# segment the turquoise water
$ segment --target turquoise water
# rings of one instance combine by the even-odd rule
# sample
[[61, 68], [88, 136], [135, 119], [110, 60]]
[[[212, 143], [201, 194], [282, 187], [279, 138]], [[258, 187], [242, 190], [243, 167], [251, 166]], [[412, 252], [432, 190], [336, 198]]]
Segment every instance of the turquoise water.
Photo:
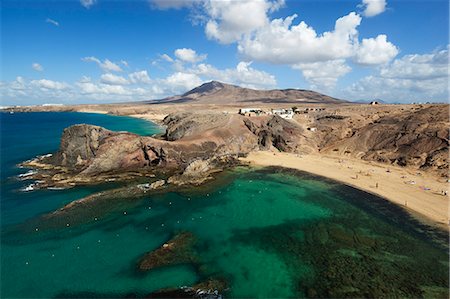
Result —
[[[53, 114], [45, 116], [52, 119], [54, 126], [48, 126], [41, 114], [2, 115], [2, 209], [1, 298], [119, 297], [132, 296], [142, 297], [160, 289], [194, 284], [210, 278], [225, 279], [229, 287], [224, 296], [237, 298], [340, 297], [448, 297], [448, 259], [446, 234], [422, 225], [409, 217], [403, 210], [371, 195], [337, 183], [296, 171], [277, 168], [250, 169], [241, 167], [221, 174], [215, 181], [198, 188], [148, 195], [139, 199], [125, 198], [108, 202], [92, 202], [84, 211], [76, 210], [58, 219], [56, 228], [37, 230], [41, 215], [54, 210], [71, 201], [100, 190], [118, 186], [112, 185], [57, 191], [18, 192], [22, 183], [10, 178], [25, 170], [13, 168], [18, 161], [56, 150], [62, 127], [73, 121], [94, 123], [118, 130], [134, 130], [138, 133], [149, 134], [156, 132], [156, 128], [132, 119], [80, 114]], [[138, 261], [145, 253], [155, 249], [178, 233], [185, 231], [193, 232], [197, 241], [193, 249], [197, 257], [195, 263], [164, 267], [144, 273], [137, 270]], [[82, 220], [76, 225], [65, 226], [75, 216]], [[25, 129], [16, 129], [16, 115]], [[42, 124], [46, 129], [44, 137], [38, 136]], [[18, 140], [18, 132], [26, 142], [10, 143]], [[41, 122], [30, 124], [34, 117], [41, 118]]]

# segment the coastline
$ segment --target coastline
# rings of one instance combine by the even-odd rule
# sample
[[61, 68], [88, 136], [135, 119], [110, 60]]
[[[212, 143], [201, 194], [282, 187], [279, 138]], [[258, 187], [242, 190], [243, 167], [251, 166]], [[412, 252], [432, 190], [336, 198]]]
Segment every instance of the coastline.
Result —
[[247, 157], [240, 160], [254, 165], [265, 166], [278, 166], [296, 169], [332, 179], [381, 197], [404, 208], [413, 216], [422, 222], [449, 231], [448, 197], [440, 194], [441, 190], [447, 190], [448, 184], [424, 172], [411, 169], [398, 167], [360, 160], [322, 155], [306, 155], [300, 156], [295, 154], [280, 152], [259, 151], [250, 153]]
[[[448, 181], [437, 177], [425, 171], [420, 171], [410, 168], [398, 167], [390, 165], [345, 157], [329, 156], [321, 154], [299, 155], [283, 152], [275, 152], [259, 151], [250, 153], [247, 158], [241, 159], [242, 161], [261, 166], [278, 166], [296, 169], [332, 179], [383, 198], [402, 207], [421, 222], [449, 231], [450, 227], [449, 210], [449, 198], [440, 194], [444, 190], [448, 190]], [[162, 126], [162, 119], [167, 115], [163, 113], [115, 113], [115, 111], [84, 108], [72, 112], [108, 114], [118, 116], [127, 116], [146, 120]], [[378, 182], [378, 188], [375, 187]]]

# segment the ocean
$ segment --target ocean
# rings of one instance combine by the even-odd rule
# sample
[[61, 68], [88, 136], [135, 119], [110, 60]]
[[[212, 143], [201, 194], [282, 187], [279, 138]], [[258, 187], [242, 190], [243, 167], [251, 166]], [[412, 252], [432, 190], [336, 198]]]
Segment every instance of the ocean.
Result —
[[[225, 282], [227, 287], [222, 296], [233, 298], [364, 297], [448, 297], [449, 272], [448, 234], [424, 225], [412, 218], [402, 209], [380, 198], [330, 180], [294, 170], [273, 167], [263, 168], [236, 167], [217, 176], [215, 180], [200, 187], [169, 192], [152, 193], [141, 199], [125, 198], [108, 202], [94, 202], [61, 220], [61, 225], [38, 229], [42, 216], [86, 195], [118, 187], [117, 183], [61, 190], [20, 191], [31, 182], [18, 180], [17, 176], [28, 171], [16, 166], [19, 162], [57, 150], [62, 130], [69, 125], [80, 123], [100, 125], [112, 130], [148, 135], [160, 133], [162, 129], [147, 121], [126, 117], [84, 113], [1, 113], [1, 298], [104, 298], [145, 297], [158, 290], [188, 286], [213, 279]], [[146, 253], [156, 249], [175, 236], [184, 232], [192, 233], [196, 240], [190, 253], [194, 257], [191, 262], [167, 266], [145, 272], [138, 270], [138, 263]], [[82, 220], [75, 225], [65, 225], [72, 216]]]

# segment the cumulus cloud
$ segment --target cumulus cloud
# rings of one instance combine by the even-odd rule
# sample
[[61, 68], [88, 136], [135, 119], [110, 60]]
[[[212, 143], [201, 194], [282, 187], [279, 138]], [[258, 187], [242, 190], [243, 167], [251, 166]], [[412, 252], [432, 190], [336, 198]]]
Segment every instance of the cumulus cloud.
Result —
[[284, 3], [284, 1], [252, 0], [248, 1], [241, 1], [226, 0], [222, 1], [206, 1], [204, 6], [207, 17], [205, 32], [209, 39], [213, 39], [225, 44], [231, 43], [240, 40], [243, 35], [248, 34], [255, 30], [266, 26], [269, 22], [268, 13], [279, 9]]
[[121, 72], [122, 70], [122, 68], [117, 64], [113, 62], [112, 62], [108, 59], [103, 60], [103, 62], [99, 59], [95, 57], [91, 56], [92, 57], [86, 57], [82, 58], [82, 61], [89, 62], [95, 62], [103, 71], [112, 72], [110, 71]]
[[32, 80], [30, 83], [30, 84], [40, 88], [54, 90], [63, 90], [69, 88], [69, 86], [67, 83], [63, 82], [56, 81], [45, 79], [41, 79], [39, 80]]
[[407, 55], [395, 60], [390, 64], [380, 68], [378, 74], [365, 77], [353, 84], [345, 90], [345, 96], [355, 100], [364, 98], [367, 99], [379, 98], [385, 100], [395, 102], [441, 101], [448, 102], [448, 82], [449, 78], [448, 71], [448, 48], [445, 50], [437, 51], [432, 53], [420, 55], [419, 54]]
[[[176, 59], [172, 59], [172, 65], [175, 65], [175, 70], [165, 77], [151, 78], [146, 70], [142, 70], [128, 73], [127, 76], [120, 76], [111, 72], [102, 73], [97, 80], [84, 76], [72, 84], [46, 79], [26, 81], [23, 77], [17, 77], [13, 82], [0, 82], [0, 92], [8, 102], [13, 102], [24, 98], [35, 103], [45, 101], [67, 103], [73, 101], [80, 103], [95, 100], [112, 102], [117, 101], [134, 101], [156, 99], [183, 93], [207, 81], [216, 80], [252, 88], [271, 88], [276, 86], [276, 81], [274, 76], [264, 71], [256, 69], [251, 62], [240, 61], [235, 67], [220, 69], [204, 62], [199, 62], [198, 55], [192, 50], [196, 54], [180, 57], [186, 52], [179, 52]], [[110, 65], [94, 57], [85, 57], [84, 61], [92, 61], [100, 65]], [[181, 58], [194, 63], [181, 63]]]
[[38, 63], [32, 63], [32, 66], [33, 70], [38, 71], [40, 72], [44, 70], [42, 66], [43, 65], [41, 65]]
[[175, 50], [174, 55], [179, 59], [184, 62], [195, 63], [205, 60], [207, 56], [206, 54], [202, 54], [200, 55], [195, 52], [197, 51], [187, 48], [181, 48]]
[[166, 88], [174, 93], [182, 93], [195, 87], [201, 84], [203, 80], [193, 73], [177, 72], [160, 81], [165, 85]]
[[205, 79], [204, 81], [208, 81], [215, 80], [252, 88], [271, 88], [276, 86], [276, 80], [274, 76], [266, 72], [255, 69], [251, 67], [250, 68], [251, 62], [239, 62], [235, 68], [218, 69], [209, 64], [200, 64], [190, 70], [189, 71]]
[[96, 0], [80, 0], [81, 5], [84, 7], [88, 9], [92, 6], [98, 1]]
[[59, 22], [56, 21], [52, 19], [48, 18], [46, 19], [46, 23], [49, 23], [55, 26], [59, 26]]
[[365, 8], [364, 9], [363, 14], [367, 17], [371, 17], [375, 16], [384, 12], [386, 8], [386, 0], [362, 0], [362, 1], [361, 7]]
[[267, 26], [257, 31], [253, 36], [246, 38], [239, 43], [238, 49], [241, 54], [250, 59], [264, 61], [277, 64], [288, 64], [309, 63], [321, 61], [333, 60], [350, 57], [354, 54], [357, 47], [357, 28], [361, 21], [361, 17], [352, 11], [347, 15], [338, 19], [335, 23], [335, 27], [333, 31], [324, 32], [323, 34], [317, 34], [315, 30], [302, 21], [297, 25], [292, 25], [293, 21], [298, 15], [294, 15], [283, 19], [275, 19]]
[[379, 35], [375, 38], [363, 39], [361, 44], [356, 53], [355, 60], [358, 63], [366, 65], [374, 65], [386, 63], [393, 59], [397, 55], [399, 51], [397, 47], [390, 42], [387, 41], [387, 35]]
[[162, 59], [168, 62], [173, 62], [173, 57], [172, 59], [169, 55], [165, 54], [161, 54], [163, 55], [160, 55], [161, 59]]
[[147, 84], [151, 82], [150, 78], [146, 70], [142, 70], [144, 71], [140, 71], [134, 72], [129, 74], [130, 81], [133, 83], [142, 83]]
[[24, 90], [26, 87], [26, 83], [23, 77], [19, 76], [17, 77], [16, 77], [15, 81], [14, 81], [10, 84], [10, 88], [14, 90]]
[[100, 78], [100, 81], [105, 84], [112, 85], [124, 85], [129, 84], [129, 81], [123, 77], [109, 73], [105, 74], [102, 74]]
[[[195, 16], [192, 20], [203, 25], [207, 38], [223, 44], [236, 43], [238, 52], [243, 60], [285, 65], [302, 70], [303, 77], [314, 86], [329, 87], [335, 85], [339, 77], [348, 73], [351, 69], [347, 64], [351, 61], [361, 65], [374, 66], [388, 63], [398, 55], [399, 49], [383, 34], [372, 37], [360, 39], [358, 28], [362, 20], [361, 15], [355, 12], [351, 12], [337, 19], [333, 29], [322, 32], [318, 32], [304, 21], [294, 23], [297, 13], [284, 18], [271, 19], [270, 14], [278, 10], [285, 4], [284, 0], [255, 0], [245, 1], [223, 0], [174, 1], [166, 3], [162, 0], [153, 0], [154, 7], [163, 9], [189, 7]], [[363, 0], [359, 7], [364, 8], [361, 14], [367, 17], [382, 13], [386, 8], [386, 0]], [[324, 67], [330, 75], [325, 76], [312, 69], [314, 65]], [[178, 71], [182, 71], [183, 65], [179, 62], [187, 62], [177, 57], [178, 62], [174, 63], [173, 67]], [[338, 71], [334, 73], [329, 66], [338, 66]], [[173, 63], [172, 58], [166, 55], [162, 58]]]
[[85, 80], [87, 78], [83, 78], [85, 79], [80, 81], [76, 84], [79, 88], [79, 90], [81, 94], [94, 94], [115, 95], [130, 95], [131, 93], [121, 85], [117, 85], [99, 84], [89, 81]]
[[323, 62], [319, 62], [300, 64], [294, 65], [294, 68], [301, 70], [304, 78], [310, 83], [312, 89], [326, 91], [330, 90], [334, 88], [336, 84], [338, 79], [351, 71], [351, 68], [346, 64], [344, 59], [337, 60]]
[[298, 15], [291, 16], [284, 19], [274, 19], [268, 25], [261, 28], [238, 42], [238, 50], [246, 59], [285, 65], [301, 70], [304, 78], [311, 84], [311, 88], [326, 91], [335, 86], [339, 78], [352, 70], [346, 63], [347, 59], [363, 65], [377, 65], [387, 63], [393, 59], [399, 52], [398, 48], [392, 43], [388, 41], [386, 35], [379, 35], [374, 38], [366, 38], [359, 42], [357, 29], [363, 19], [358, 14], [352, 12], [337, 19], [333, 30], [317, 33], [314, 28], [302, 21], [296, 25], [292, 23]]
[[205, 33], [208, 38], [226, 44], [240, 40], [243, 35], [251, 33], [255, 29], [265, 26], [269, 21], [268, 14], [277, 10], [284, 5], [284, 0], [249, 0], [245, 1], [225, 0], [150, 0], [152, 7], [165, 10], [169, 9], [194, 8], [195, 12], [194, 21], [205, 24]]
[[412, 79], [413, 80], [429, 80], [437, 78], [444, 78], [448, 76], [449, 53], [448, 49], [432, 52], [434, 53], [420, 55], [416, 54], [412, 55], [406, 55], [399, 59], [396, 59], [392, 64], [382, 67], [380, 71], [380, 76], [386, 78]]

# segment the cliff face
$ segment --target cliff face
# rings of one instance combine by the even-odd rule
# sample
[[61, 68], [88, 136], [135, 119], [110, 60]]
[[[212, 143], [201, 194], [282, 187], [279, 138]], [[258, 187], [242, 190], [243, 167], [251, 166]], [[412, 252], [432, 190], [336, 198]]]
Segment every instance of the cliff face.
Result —
[[50, 161], [50, 163], [64, 167], [71, 172], [87, 176], [109, 172], [141, 170], [146, 167], [163, 167], [167, 169], [183, 169], [192, 162], [199, 159], [204, 160], [224, 156], [235, 156], [252, 151], [258, 148], [257, 137], [248, 130], [244, 123], [244, 118], [239, 115], [217, 115], [199, 114], [195, 115], [182, 113], [178, 115], [172, 115], [165, 120], [168, 125], [164, 140], [150, 137], [146, 137], [124, 132], [113, 132], [97, 126], [87, 125], [77, 125], [69, 127], [63, 132], [60, 149]]
[[441, 105], [439, 106], [433, 106], [407, 113], [400, 113], [394, 116], [384, 116], [358, 129], [351, 132], [348, 137], [341, 138], [337, 138], [325, 144], [323, 150], [325, 152], [333, 152], [345, 155], [349, 155], [371, 161], [375, 161], [404, 166], [413, 166], [418, 168], [429, 169], [439, 172], [443, 176], [448, 176], [448, 148], [449, 144], [448, 133], [449, 121], [446, 106]]

